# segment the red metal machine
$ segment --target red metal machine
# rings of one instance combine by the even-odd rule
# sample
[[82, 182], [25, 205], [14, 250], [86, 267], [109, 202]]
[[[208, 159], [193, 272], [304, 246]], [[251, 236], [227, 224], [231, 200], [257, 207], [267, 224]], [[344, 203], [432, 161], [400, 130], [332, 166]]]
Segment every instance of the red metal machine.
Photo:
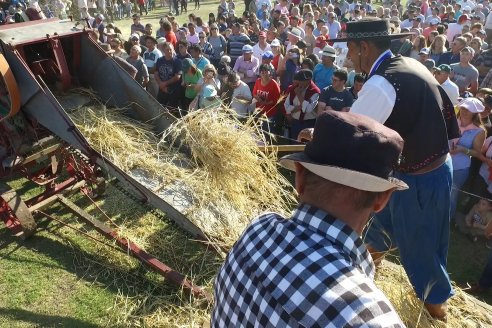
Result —
[[151, 123], [157, 133], [164, 131], [175, 119], [136, 82], [82, 29], [77, 29], [71, 21], [45, 20], [8, 25], [0, 27], [0, 72], [2, 76], [0, 87], [0, 178], [9, 176], [15, 172], [20, 173], [43, 188], [43, 192], [33, 198], [25, 200], [0, 179], [0, 218], [15, 235], [24, 238], [31, 236], [37, 228], [33, 215], [52, 202], [59, 202], [106, 237], [116, 241], [117, 245], [171, 281], [180, 285], [195, 295], [209, 297], [200, 288], [194, 285], [180, 273], [175, 271], [131, 242], [125, 239], [65, 198], [63, 194], [79, 189], [87, 195], [94, 197], [103, 193], [105, 188], [104, 176], [109, 175], [118, 179], [124, 187], [142, 202], [163, 211], [179, 226], [197, 239], [205, 239], [203, 232], [183, 215], [176, 207], [138, 182], [92, 148], [65, 112], [65, 107], [83, 105], [86, 100], [82, 97], [56, 97], [56, 93], [76, 87], [89, 88], [95, 92], [100, 100], [108, 106], [129, 107], [132, 118]]

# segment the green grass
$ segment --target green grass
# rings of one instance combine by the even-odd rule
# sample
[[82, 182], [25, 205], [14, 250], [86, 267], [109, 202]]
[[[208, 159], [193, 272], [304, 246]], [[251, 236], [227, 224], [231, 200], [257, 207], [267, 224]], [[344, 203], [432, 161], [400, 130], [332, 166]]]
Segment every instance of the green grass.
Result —
[[[201, 1], [200, 9], [194, 11], [194, 3], [190, 2], [188, 5], [188, 13], [181, 13], [176, 19], [180, 26], [185, 23], [188, 23], [188, 14], [192, 13], [202, 18], [204, 22], [208, 23], [208, 17], [209, 13], [214, 13], [217, 17], [217, 8], [220, 1]], [[165, 14], [170, 14], [167, 6], [163, 8], [158, 8], [146, 15], [141, 16], [141, 23], [144, 25], [150, 22], [153, 26], [154, 35], [159, 26], [159, 19]], [[130, 34], [130, 28], [132, 21], [129, 17], [121, 20], [115, 20], [114, 23], [117, 27], [121, 29], [123, 34], [124, 38], [129, 38]], [[244, 8], [244, 1], [236, 1], [236, 16], [242, 15]]]

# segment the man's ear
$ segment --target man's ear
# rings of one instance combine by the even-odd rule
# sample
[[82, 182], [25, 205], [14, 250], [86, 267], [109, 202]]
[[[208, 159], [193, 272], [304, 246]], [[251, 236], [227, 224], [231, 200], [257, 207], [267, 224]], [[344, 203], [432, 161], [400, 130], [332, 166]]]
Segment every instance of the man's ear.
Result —
[[295, 187], [298, 194], [300, 196], [304, 193], [305, 187], [305, 172], [306, 168], [298, 162], [295, 162], [296, 173], [295, 176]]
[[373, 211], [376, 213], [381, 211], [387, 204], [392, 194], [396, 189], [397, 188], [393, 188], [391, 189], [380, 193], [376, 199], [373, 205]]

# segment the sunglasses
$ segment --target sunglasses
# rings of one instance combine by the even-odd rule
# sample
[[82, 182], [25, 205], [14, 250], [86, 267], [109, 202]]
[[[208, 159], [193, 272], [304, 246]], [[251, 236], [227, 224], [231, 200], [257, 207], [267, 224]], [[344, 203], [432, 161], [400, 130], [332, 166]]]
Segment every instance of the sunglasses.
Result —
[[200, 39], [205, 38], [205, 36], [199, 36]]

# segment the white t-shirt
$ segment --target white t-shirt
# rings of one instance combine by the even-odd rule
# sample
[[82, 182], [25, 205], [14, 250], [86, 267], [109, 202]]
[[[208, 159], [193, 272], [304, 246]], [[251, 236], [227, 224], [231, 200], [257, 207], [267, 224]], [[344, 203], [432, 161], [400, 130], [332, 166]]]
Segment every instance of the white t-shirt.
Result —
[[162, 55], [161, 51], [156, 48], [154, 50], [150, 51], [148, 50], [143, 53], [143, 58], [146, 66], [150, 69], [154, 67], [157, 61]]
[[457, 23], [452, 23], [448, 24], [448, 29], [446, 35], [447, 39], [450, 43], [454, 40], [455, 36], [460, 35], [462, 31], [462, 25]]
[[441, 86], [444, 90], [450, 99], [454, 107], [458, 104], [459, 90], [458, 86], [448, 78], [446, 81], [441, 84]]
[[232, 96], [232, 100], [230, 106], [231, 108], [235, 110], [238, 115], [244, 117], [248, 115], [250, 111], [250, 104], [246, 104], [241, 100], [235, 99], [239, 96], [244, 97], [251, 99], [252, 99], [252, 95], [250, 89], [248, 85], [241, 81], [240, 80], [240, 85], [236, 88], [234, 90]]
[[253, 56], [257, 58], [261, 64], [262, 60], [262, 58], [263, 54], [267, 51], [271, 51], [271, 47], [270, 44], [267, 43], [265, 48], [263, 50], [259, 45], [259, 43], [258, 43], [253, 46]]

